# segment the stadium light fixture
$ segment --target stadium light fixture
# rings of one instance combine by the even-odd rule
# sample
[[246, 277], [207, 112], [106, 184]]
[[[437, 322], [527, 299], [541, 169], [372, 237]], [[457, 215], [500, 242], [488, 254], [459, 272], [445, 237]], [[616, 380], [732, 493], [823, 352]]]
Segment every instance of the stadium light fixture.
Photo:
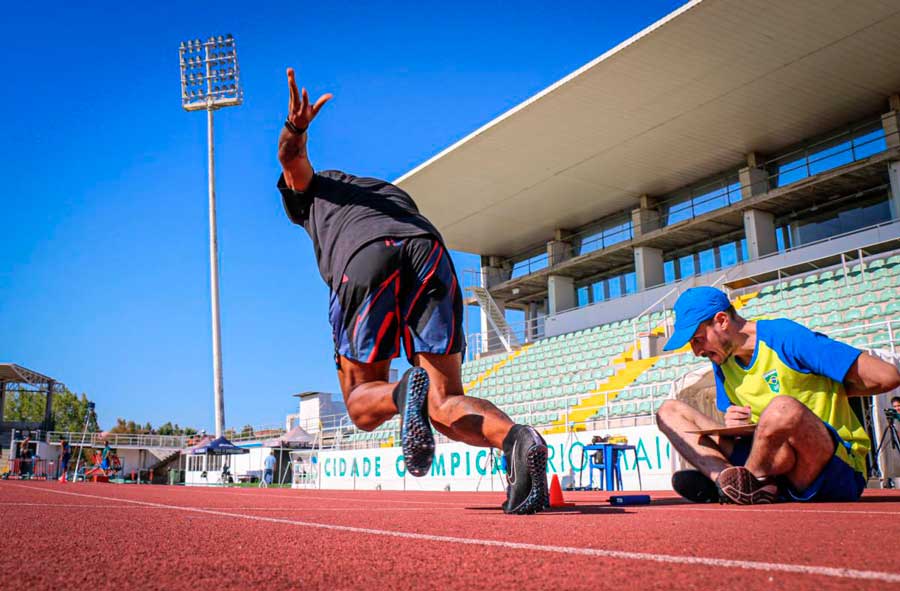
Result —
[[218, 109], [241, 105], [243, 97], [234, 38], [229, 34], [224, 36], [210, 37], [204, 43], [198, 39], [182, 41], [179, 47], [182, 107], [187, 111], [207, 110], [208, 128], [208, 183], [209, 205], [209, 245], [211, 290], [215, 423], [216, 438], [223, 436], [224, 424], [223, 376], [220, 329], [218, 258], [215, 194], [214, 138], [213, 112]]

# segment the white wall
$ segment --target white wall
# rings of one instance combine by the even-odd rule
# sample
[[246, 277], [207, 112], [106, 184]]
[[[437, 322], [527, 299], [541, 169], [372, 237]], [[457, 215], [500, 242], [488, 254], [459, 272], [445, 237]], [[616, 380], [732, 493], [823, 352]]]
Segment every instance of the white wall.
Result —
[[[454, 491], [505, 491], [505, 480], [500, 472], [499, 451], [494, 450], [495, 460], [492, 467], [488, 449], [473, 447], [458, 443], [438, 445], [430, 475], [420, 478], [406, 475], [400, 447], [337, 451], [323, 451], [318, 455], [319, 479], [322, 489], [347, 489], [370, 490], [380, 486], [383, 490], [443, 490], [447, 487]], [[617, 428], [610, 432], [590, 431], [568, 436], [564, 434], [546, 436], [549, 449], [548, 471], [563, 478], [574, 478], [575, 485], [582, 470], [582, 446], [590, 442], [592, 435], [620, 434], [627, 436], [630, 444], [636, 445], [644, 490], [670, 490], [671, 468], [669, 442], [654, 425], [643, 426]], [[634, 452], [628, 451], [621, 463], [624, 490], [638, 490], [638, 483]], [[585, 470], [583, 484], [587, 486], [587, 474]]]

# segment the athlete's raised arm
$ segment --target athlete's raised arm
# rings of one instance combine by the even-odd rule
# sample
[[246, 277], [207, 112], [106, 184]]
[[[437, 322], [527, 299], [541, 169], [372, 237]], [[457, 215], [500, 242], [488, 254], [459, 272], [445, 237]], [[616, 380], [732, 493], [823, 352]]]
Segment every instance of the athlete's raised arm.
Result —
[[283, 170], [286, 184], [295, 191], [305, 191], [313, 177], [314, 171], [308, 157], [307, 149], [308, 127], [324, 105], [334, 96], [330, 93], [323, 94], [314, 104], [310, 104], [306, 88], [298, 91], [293, 68], [287, 68], [287, 74], [290, 97], [288, 115], [279, 137], [278, 148], [278, 158]]

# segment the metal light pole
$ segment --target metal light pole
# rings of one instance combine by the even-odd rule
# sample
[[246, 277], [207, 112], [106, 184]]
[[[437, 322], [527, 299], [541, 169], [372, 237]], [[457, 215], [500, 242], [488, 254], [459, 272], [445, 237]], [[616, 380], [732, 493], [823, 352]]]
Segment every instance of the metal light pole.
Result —
[[234, 38], [230, 35], [211, 37], [204, 43], [197, 39], [180, 43], [179, 52], [181, 74], [182, 106], [186, 111], [206, 110], [208, 126], [208, 151], [209, 241], [211, 291], [212, 331], [215, 413], [215, 429], [216, 437], [222, 436], [224, 429], [223, 379], [220, 326], [217, 234], [215, 193], [213, 112], [217, 109], [241, 104], [243, 95], [239, 79], [239, 72]]

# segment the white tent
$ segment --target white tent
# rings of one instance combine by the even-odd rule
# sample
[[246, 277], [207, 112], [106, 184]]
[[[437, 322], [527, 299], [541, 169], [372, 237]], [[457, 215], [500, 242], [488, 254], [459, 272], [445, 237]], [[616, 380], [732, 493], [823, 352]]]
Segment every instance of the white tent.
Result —
[[316, 437], [310, 434], [298, 425], [293, 428], [289, 431], [278, 437], [269, 439], [263, 442], [263, 447], [276, 448], [288, 448], [309, 447], [315, 443]]

